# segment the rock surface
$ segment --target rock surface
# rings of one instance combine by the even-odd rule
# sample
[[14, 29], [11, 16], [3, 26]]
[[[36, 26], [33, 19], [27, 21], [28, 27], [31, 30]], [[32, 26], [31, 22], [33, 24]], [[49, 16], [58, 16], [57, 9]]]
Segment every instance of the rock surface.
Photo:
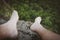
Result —
[[[30, 26], [32, 25], [32, 22], [29, 21], [19, 20], [17, 24], [18, 33], [19, 33], [17, 38], [15, 39], [5, 39], [8, 40], [40, 40], [40, 37], [37, 35], [38, 34], [30, 30]], [[7, 22], [6, 21], [2, 19], [0, 19], [0, 24]]]
[[0, 24], [6, 23], [6, 20], [0, 18]]

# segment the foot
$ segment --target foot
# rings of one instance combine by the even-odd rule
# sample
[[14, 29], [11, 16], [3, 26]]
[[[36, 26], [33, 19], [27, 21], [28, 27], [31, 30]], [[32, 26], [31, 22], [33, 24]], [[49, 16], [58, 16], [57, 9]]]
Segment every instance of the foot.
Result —
[[40, 25], [41, 19], [41, 17], [37, 17], [35, 20], [35, 22], [31, 25], [30, 29], [33, 31], [36, 31], [40, 29], [41, 27], [42, 29], [41, 23]]

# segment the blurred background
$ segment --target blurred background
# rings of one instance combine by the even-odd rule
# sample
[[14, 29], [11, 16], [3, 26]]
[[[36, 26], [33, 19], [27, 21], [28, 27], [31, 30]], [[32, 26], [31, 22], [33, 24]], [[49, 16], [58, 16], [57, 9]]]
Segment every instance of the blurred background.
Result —
[[42, 18], [42, 20], [41, 24], [48, 29], [53, 31], [59, 34], [60, 34], [60, 0], [0, 0], [0, 18], [7, 20], [9, 20], [10, 16], [11, 16], [12, 12], [14, 9], [18, 11], [20, 21], [21, 20], [30, 21], [34, 22], [34, 19], [39, 16], [43, 17]]

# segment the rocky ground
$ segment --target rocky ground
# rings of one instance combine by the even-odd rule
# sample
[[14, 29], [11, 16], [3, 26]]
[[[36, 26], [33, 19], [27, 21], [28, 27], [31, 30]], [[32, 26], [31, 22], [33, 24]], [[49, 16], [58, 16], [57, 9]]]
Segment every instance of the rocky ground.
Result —
[[[40, 38], [37, 33], [34, 32], [30, 30], [30, 26], [32, 25], [32, 22], [29, 21], [19, 20], [17, 24], [18, 33], [19, 33], [17, 38], [15, 39], [5, 39], [8, 40], [40, 40]], [[0, 19], [0, 24], [2, 24], [6, 22], [8, 22], [2, 19]]]

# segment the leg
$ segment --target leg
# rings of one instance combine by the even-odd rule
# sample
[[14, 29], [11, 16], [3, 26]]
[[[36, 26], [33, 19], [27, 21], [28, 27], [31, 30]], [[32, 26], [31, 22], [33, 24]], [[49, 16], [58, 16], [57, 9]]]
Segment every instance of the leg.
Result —
[[60, 40], [60, 35], [57, 34], [46, 29], [40, 24], [41, 20], [41, 17], [37, 17], [35, 20], [35, 21], [30, 28], [31, 30], [36, 32], [41, 36], [43, 40]]

